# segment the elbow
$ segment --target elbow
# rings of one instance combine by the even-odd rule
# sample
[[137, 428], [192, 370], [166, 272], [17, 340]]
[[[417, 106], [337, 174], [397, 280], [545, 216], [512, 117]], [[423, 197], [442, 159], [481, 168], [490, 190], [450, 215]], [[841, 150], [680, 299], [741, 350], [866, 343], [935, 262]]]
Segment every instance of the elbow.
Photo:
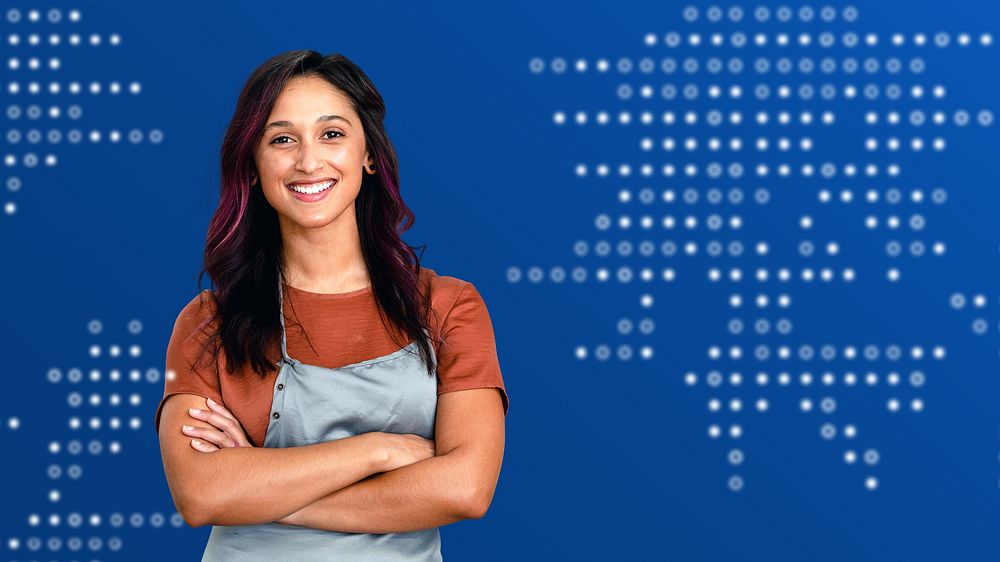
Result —
[[467, 495], [462, 507], [461, 513], [464, 519], [480, 519], [485, 516], [491, 503], [494, 491], [492, 487], [488, 488], [483, 488], [473, 487]]
[[187, 509], [183, 511], [178, 511], [187, 525], [194, 528], [205, 526], [211, 524], [210, 518], [206, 516], [203, 511], [194, 511], [190, 509]]
[[205, 501], [198, 501], [194, 498], [184, 497], [174, 501], [179, 514], [188, 526], [195, 528], [213, 524], [212, 518]]

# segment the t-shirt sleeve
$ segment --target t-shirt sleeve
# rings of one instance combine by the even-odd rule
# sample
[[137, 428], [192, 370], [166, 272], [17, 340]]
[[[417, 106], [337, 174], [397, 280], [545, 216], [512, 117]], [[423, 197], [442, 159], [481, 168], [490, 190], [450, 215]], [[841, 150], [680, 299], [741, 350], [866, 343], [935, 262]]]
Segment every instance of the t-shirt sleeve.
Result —
[[182, 393], [194, 394], [223, 403], [215, 358], [211, 348], [202, 355], [202, 348], [212, 334], [211, 321], [214, 310], [211, 292], [207, 290], [201, 292], [183, 308], [175, 321], [172, 333], [167, 347], [164, 382], [164, 393], [157, 408], [154, 420], [154, 428], [157, 433], [161, 414], [164, 403], [169, 396]]
[[472, 283], [466, 282], [443, 323], [442, 332], [443, 341], [438, 354], [438, 394], [462, 390], [481, 388], [497, 388], [501, 396], [505, 416], [508, 409], [508, 399], [498, 360], [493, 327], [484, 300]]

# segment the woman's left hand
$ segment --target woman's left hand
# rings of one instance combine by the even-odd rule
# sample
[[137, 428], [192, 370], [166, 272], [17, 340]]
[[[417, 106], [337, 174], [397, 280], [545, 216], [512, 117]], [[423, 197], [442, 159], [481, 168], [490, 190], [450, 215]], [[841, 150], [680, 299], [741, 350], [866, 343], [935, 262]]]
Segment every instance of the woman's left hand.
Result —
[[212, 452], [224, 447], [254, 447], [247, 438], [244, 430], [234, 415], [221, 404], [215, 402], [207, 397], [207, 402], [211, 410], [189, 409], [189, 416], [212, 425], [215, 429], [187, 426], [182, 426], [182, 432], [186, 435], [193, 437], [191, 446], [200, 452]]

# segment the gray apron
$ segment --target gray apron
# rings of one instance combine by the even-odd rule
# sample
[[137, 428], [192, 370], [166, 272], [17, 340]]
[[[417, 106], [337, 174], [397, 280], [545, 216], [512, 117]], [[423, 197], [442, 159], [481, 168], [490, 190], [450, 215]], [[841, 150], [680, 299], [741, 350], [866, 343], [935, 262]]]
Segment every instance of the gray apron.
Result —
[[[309, 445], [376, 431], [402, 434], [411, 433], [433, 440], [437, 401], [437, 377], [428, 376], [415, 341], [390, 354], [331, 369], [303, 363], [287, 355], [282, 289], [279, 280], [279, 305], [281, 309], [281, 359], [273, 391], [273, 399], [263, 447], [291, 447]], [[380, 534], [336, 532], [275, 523], [213, 527], [201, 562], [346, 561], [441, 561], [439, 528], [435, 527], [421, 531]]]

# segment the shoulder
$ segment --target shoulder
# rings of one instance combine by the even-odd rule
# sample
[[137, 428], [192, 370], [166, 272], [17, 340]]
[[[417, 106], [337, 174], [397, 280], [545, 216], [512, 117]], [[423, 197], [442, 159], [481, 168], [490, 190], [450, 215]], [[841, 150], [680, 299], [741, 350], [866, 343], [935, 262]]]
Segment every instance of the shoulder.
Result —
[[181, 310], [178, 314], [174, 326], [174, 332], [190, 335], [202, 328], [207, 327], [214, 319], [216, 307], [215, 295], [213, 291], [205, 289], [194, 296]]
[[425, 290], [429, 287], [431, 306], [441, 319], [444, 319], [460, 300], [478, 297], [478, 293], [471, 282], [453, 276], [441, 275], [432, 269], [421, 267], [421, 282]]
[[196, 319], [203, 319], [214, 314], [216, 305], [215, 295], [213, 291], [209, 289], [205, 289], [198, 293], [183, 307], [178, 316], [179, 319], [189, 320]]
[[483, 297], [472, 282], [457, 277], [440, 275], [432, 269], [424, 276], [422, 267], [422, 275], [430, 287], [432, 308], [435, 316], [434, 324], [441, 336], [455, 333], [456, 329], [481, 336], [492, 331], [490, 315]]

